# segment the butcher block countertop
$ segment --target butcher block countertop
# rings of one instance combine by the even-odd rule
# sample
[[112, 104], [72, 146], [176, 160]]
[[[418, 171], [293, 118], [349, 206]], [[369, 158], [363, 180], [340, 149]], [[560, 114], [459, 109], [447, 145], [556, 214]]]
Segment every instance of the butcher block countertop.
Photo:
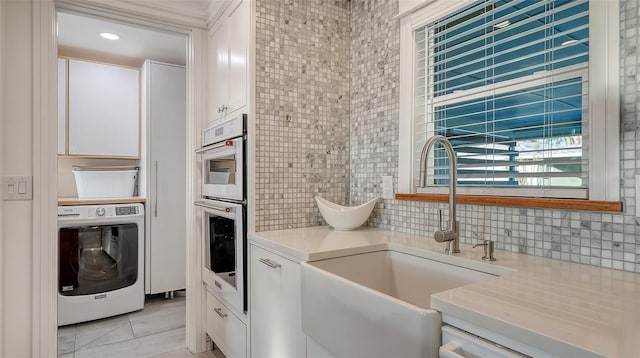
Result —
[[91, 199], [72, 197], [67, 198], [58, 198], [58, 206], [88, 205], [97, 205], [116, 204], [139, 203], [145, 203], [147, 198], [141, 197], [115, 198], [89, 198]]
[[295, 261], [311, 261], [382, 250], [393, 250], [495, 274], [499, 277], [437, 293], [431, 296], [431, 306], [442, 313], [443, 321], [529, 355], [538, 356], [586, 357], [640, 357], [640, 274], [497, 250], [495, 262], [482, 261], [483, 248], [460, 243], [461, 254], [444, 255], [444, 246], [431, 238], [372, 228], [362, 228], [352, 231], [335, 231], [328, 227], [310, 227], [297, 229], [249, 233], [250, 243], [275, 250]]

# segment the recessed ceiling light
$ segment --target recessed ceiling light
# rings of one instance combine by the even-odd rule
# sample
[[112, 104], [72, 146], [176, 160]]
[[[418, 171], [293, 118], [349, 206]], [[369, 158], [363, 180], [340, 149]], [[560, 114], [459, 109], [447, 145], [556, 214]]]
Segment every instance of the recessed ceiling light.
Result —
[[505, 20], [493, 26], [496, 28], [501, 29], [506, 27], [510, 25], [510, 21], [509, 20]]
[[575, 39], [570, 39], [572, 40], [568, 40], [561, 43], [561, 46], [565, 46], [577, 43], [579, 41]]
[[121, 37], [115, 34], [106, 32], [102, 32], [98, 34], [103, 38], [110, 40], [117, 40]]

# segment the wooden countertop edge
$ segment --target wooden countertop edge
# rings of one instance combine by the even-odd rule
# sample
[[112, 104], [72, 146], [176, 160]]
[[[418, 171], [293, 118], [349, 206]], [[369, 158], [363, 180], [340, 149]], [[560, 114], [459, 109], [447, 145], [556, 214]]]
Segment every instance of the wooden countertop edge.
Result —
[[[462, 204], [489, 205], [515, 207], [540, 208], [555, 209], [576, 210], [614, 212], [623, 212], [623, 207], [622, 202], [610, 201], [599, 201], [579, 199], [539, 198], [514, 197], [492, 196], [462, 195], [456, 195], [457, 203]], [[395, 199], [400, 200], [435, 202], [448, 202], [449, 197], [448, 194], [413, 194], [395, 193]]]
[[141, 203], [146, 203], [146, 198], [136, 197], [131, 198], [112, 198], [90, 199], [66, 198], [62, 199], [58, 199], [58, 205], [61, 206], [84, 205], [90, 205], [113, 204]]

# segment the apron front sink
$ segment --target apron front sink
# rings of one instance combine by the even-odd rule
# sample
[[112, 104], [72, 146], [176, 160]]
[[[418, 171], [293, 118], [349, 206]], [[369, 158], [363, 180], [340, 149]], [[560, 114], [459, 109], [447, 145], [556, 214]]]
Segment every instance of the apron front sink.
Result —
[[439, 312], [430, 308], [430, 298], [432, 294], [497, 276], [491, 274], [396, 251], [388, 250], [302, 263], [302, 330], [336, 357], [436, 357], [441, 343], [441, 318]]

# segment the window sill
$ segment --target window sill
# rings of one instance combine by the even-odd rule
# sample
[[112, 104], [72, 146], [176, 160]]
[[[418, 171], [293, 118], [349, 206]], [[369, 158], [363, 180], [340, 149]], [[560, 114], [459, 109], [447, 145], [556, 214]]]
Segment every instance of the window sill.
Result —
[[[536, 198], [522, 197], [489, 196], [467, 195], [456, 195], [456, 202], [460, 204], [485, 205], [517, 207], [555, 209], [595, 211], [612, 212], [623, 212], [623, 207], [622, 202], [606, 201], [598, 201], [579, 199]], [[408, 194], [396, 193], [395, 198], [399, 200], [434, 202], [448, 202], [449, 196], [446, 194]]]

